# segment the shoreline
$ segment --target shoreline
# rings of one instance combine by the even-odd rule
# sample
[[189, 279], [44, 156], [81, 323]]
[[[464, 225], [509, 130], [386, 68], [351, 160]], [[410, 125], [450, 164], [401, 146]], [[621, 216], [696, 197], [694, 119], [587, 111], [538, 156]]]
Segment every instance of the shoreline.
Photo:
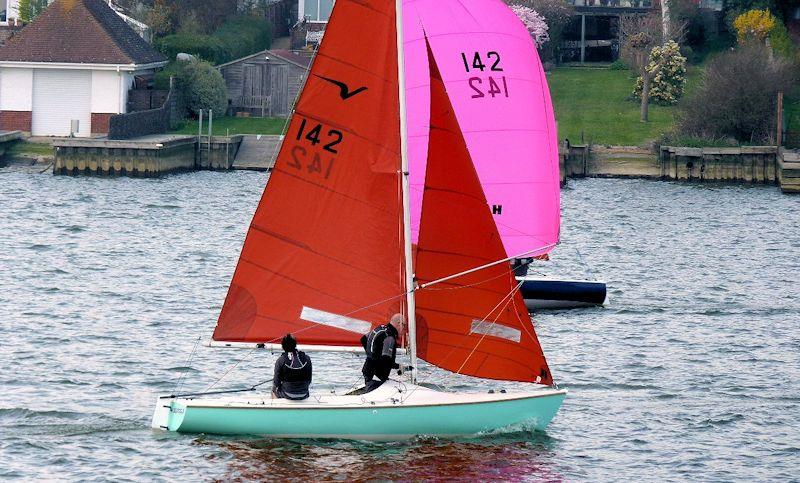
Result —
[[779, 186], [783, 193], [800, 193], [800, 154], [771, 146], [753, 146], [718, 148], [693, 148], [662, 146], [658, 153], [644, 148], [627, 146], [573, 145], [563, 147], [560, 151], [561, 185], [565, 186], [569, 178], [593, 177], [600, 178], [644, 179], [678, 181], [741, 184], [758, 184]]
[[[786, 194], [800, 193], [800, 153], [770, 146], [759, 146], [694, 148], [663, 146], [658, 151], [634, 146], [564, 145], [559, 150], [561, 187], [566, 186], [569, 178], [611, 178], [768, 185], [777, 186]], [[212, 169], [225, 171], [238, 169], [269, 171], [274, 161], [253, 162], [268, 151], [273, 152], [280, 141], [278, 136], [239, 136], [205, 138], [198, 142], [195, 136], [156, 136], [123, 142], [103, 139], [54, 139], [53, 155], [8, 155], [0, 159], [0, 167], [21, 166], [44, 173], [52, 166], [52, 174], [67, 175], [157, 177], [164, 174]]]

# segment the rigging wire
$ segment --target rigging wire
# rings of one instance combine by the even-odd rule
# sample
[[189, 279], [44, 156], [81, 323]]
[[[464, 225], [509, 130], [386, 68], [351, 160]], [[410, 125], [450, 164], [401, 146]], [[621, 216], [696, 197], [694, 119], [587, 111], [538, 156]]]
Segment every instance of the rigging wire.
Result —
[[[384, 299], [365, 306], [360, 307], [341, 315], [347, 317], [362, 311], [391, 301], [400, 298], [402, 303], [404, 298], [408, 295], [408, 291]], [[472, 287], [488, 282], [500, 277], [501, 276], [493, 276], [471, 284], [452, 287], [433, 288], [429, 287], [430, 283], [422, 286], [413, 287], [410, 291], [416, 291], [424, 288], [427, 290], [454, 290]], [[254, 351], [259, 348], [257, 344], [243, 357], [239, 360], [224, 373], [212, 384], [205, 390], [207, 391], [214, 387], [254, 352]], [[316, 322], [311, 322], [309, 326], [293, 331], [293, 334], [296, 335], [324, 324]], [[282, 337], [275, 337], [264, 342], [264, 344], [269, 344], [278, 342]], [[511, 291], [512, 295], [514, 290], [518, 290], [522, 282]], [[507, 294], [498, 304], [502, 304], [508, 296]], [[484, 318], [488, 318], [494, 311], [497, 306]], [[478, 267], [478, 272], [481, 269], [488, 268], [488, 266]], [[533, 260], [527, 260], [524, 264], [530, 264]], [[509, 272], [504, 272], [502, 276], [507, 276]], [[453, 349], [446, 358], [452, 355]], [[450, 280], [456, 276], [451, 276]]]
[[[503, 306], [497, 313], [493, 321], [489, 324], [489, 328], [493, 327], [502, 313], [513, 299], [515, 292], [518, 291], [522, 284], [520, 281], [481, 321], [478, 325], [478, 328], [482, 326], [495, 310], [503, 303]], [[483, 341], [487, 335], [487, 332], [485, 331], [470, 353], [465, 359], [459, 368], [456, 372], [458, 375], [461, 371], [477, 349], [477, 348]]]
[[578, 256], [580, 262], [584, 269], [585, 270], [590, 274], [592, 278], [597, 278], [596, 274], [589, 264], [586, 263], [583, 258], [581, 253], [577, 247], [578, 246], [573, 246], [573, 248]]
[[[488, 327], [492, 327], [505, 309], [513, 300], [515, 292], [521, 287], [522, 282], [520, 282], [514, 286], [510, 292], [505, 295], [502, 300], [492, 308], [480, 322], [479, 327], [502, 305], [494, 319]], [[470, 353], [459, 368], [455, 373], [460, 375], [460, 372], [485, 338], [487, 334], [483, 333], [480, 339], [475, 345]], [[422, 382], [426, 384], [431, 375], [430, 372], [424, 380], [418, 380], [417, 386], [421, 387]], [[453, 347], [444, 358], [445, 360], [450, 358], [458, 347]], [[407, 393], [406, 397], [409, 397], [416, 391], [417, 387], [416, 387]], [[523, 323], [523, 327], [527, 331]]]
[[257, 348], [257, 346], [251, 349], [240, 359], [216, 380], [212, 384], [206, 388], [203, 392], [208, 392], [227, 376], [230, 372], [236, 368], [242, 362], [250, 356]]
[[184, 364], [183, 369], [179, 378], [173, 391], [175, 394], [179, 391], [182, 386], [184, 380], [197, 349], [198, 346], [201, 340], [201, 335], [196, 340], [192, 350], [189, 356]]

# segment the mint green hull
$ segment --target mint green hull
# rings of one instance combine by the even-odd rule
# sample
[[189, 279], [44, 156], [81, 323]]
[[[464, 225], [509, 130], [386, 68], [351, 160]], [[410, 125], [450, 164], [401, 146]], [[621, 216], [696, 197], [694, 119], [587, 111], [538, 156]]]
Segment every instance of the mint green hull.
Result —
[[165, 429], [185, 433], [205, 433], [227, 435], [258, 435], [288, 438], [331, 438], [381, 440], [407, 439], [420, 435], [452, 437], [467, 436], [518, 426], [528, 429], [544, 430], [562, 404], [566, 393], [561, 392], [542, 396], [503, 400], [454, 404], [368, 407], [332, 408], [308, 407], [289, 408], [260, 405], [245, 407], [202, 406], [198, 399], [185, 406], [180, 400], [163, 402], [170, 407]]

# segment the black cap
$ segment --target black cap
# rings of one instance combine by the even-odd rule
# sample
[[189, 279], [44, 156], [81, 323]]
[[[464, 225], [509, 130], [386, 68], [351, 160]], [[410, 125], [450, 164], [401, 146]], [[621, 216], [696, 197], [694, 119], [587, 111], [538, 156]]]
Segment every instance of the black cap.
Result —
[[282, 348], [285, 352], [291, 352], [295, 350], [297, 346], [297, 342], [295, 338], [291, 334], [287, 334], [287, 335], [283, 337], [281, 344]]

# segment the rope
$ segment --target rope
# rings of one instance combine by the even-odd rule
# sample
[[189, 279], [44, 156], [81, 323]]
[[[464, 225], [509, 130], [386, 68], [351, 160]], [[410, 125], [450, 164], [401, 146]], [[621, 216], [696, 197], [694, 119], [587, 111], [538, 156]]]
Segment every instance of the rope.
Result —
[[[521, 286], [523, 282], [519, 282], [481, 321], [477, 327], [481, 327], [488, 317], [503, 303], [503, 308], [498, 311], [497, 315], [489, 326], [491, 328], [508, 305], [513, 299], [514, 294]], [[484, 332], [479, 340], [475, 345], [469, 355], [465, 359], [464, 361], [456, 372], [456, 374], [460, 374], [463, 368], [485, 338], [488, 333]]]
[[199, 335], [189, 356], [184, 364], [184, 368], [173, 392], [178, 392], [182, 386], [184, 380], [189, 367], [199, 344], [201, 338]]
[[255, 347], [248, 351], [246, 355], [240, 359], [216, 380], [209, 386], [203, 391], [205, 392], [209, 391], [214, 387], [242, 362], [250, 356], [256, 349]]
[[255, 385], [251, 386], [251, 390], [255, 390], [255, 388], [259, 387], [265, 384], [270, 383], [274, 381], [274, 377], [269, 379]]
[[[428, 290], [456, 290], [476, 286], [496, 279], [503, 276], [507, 276], [509, 272], [505, 272], [500, 275], [493, 276], [479, 281], [472, 284], [453, 287], [444, 287], [436, 289], [422, 286], [418, 287], [414, 287], [407, 291], [355, 309], [342, 315], [346, 317], [357, 313], [375, 306], [383, 304], [399, 298], [404, 298], [410, 293], [424, 288]], [[210, 390], [230, 373], [242, 362], [250, 356], [258, 347], [254, 347], [242, 358], [231, 367], [210, 386], [205, 390]], [[296, 335], [324, 324], [316, 322], [313, 322], [308, 326], [292, 332]], [[497, 307], [501, 304], [521, 286], [521, 281], [512, 291], [501, 300], [498, 304], [483, 320], [484, 321], [492, 314]], [[263, 342], [266, 343], [274, 343], [280, 340], [282, 337], [276, 337]], [[497, 265], [498, 261], [495, 264], [484, 267], [480, 267], [471, 273], [475, 273], [482, 269]], [[446, 358], [450, 356], [455, 349], [452, 349]], [[524, 262], [527, 266], [532, 260]], [[401, 300], [401, 308], [405, 309], [403, 303]]]
[[[500, 300], [481, 321], [480, 324], [483, 324], [502, 304], [503, 306], [497, 314], [490, 326], [490, 327], [494, 325], [502, 312], [513, 300], [514, 293], [521, 287], [522, 282], [519, 282], [513, 289]], [[487, 334], [484, 333], [459, 368], [455, 373], [460, 375], [460, 372], [485, 338]], [[406, 393], [406, 398], [412, 395], [422, 383], [426, 383], [430, 375], [429, 373], [428, 378], [422, 380], [418, 379], [417, 386], [409, 392]], [[444, 360], [449, 359], [457, 348], [454, 346], [444, 358]], [[438, 384], [437, 386], [441, 388]]]
[[583, 259], [581, 252], [579, 251], [577, 247], [573, 246], [573, 247], [579, 258], [579, 260], [583, 267], [585, 271], [586, 271], [594, 278], [596, 278], [596, 273], [592, 270], [591, 266], [586, 263]]

